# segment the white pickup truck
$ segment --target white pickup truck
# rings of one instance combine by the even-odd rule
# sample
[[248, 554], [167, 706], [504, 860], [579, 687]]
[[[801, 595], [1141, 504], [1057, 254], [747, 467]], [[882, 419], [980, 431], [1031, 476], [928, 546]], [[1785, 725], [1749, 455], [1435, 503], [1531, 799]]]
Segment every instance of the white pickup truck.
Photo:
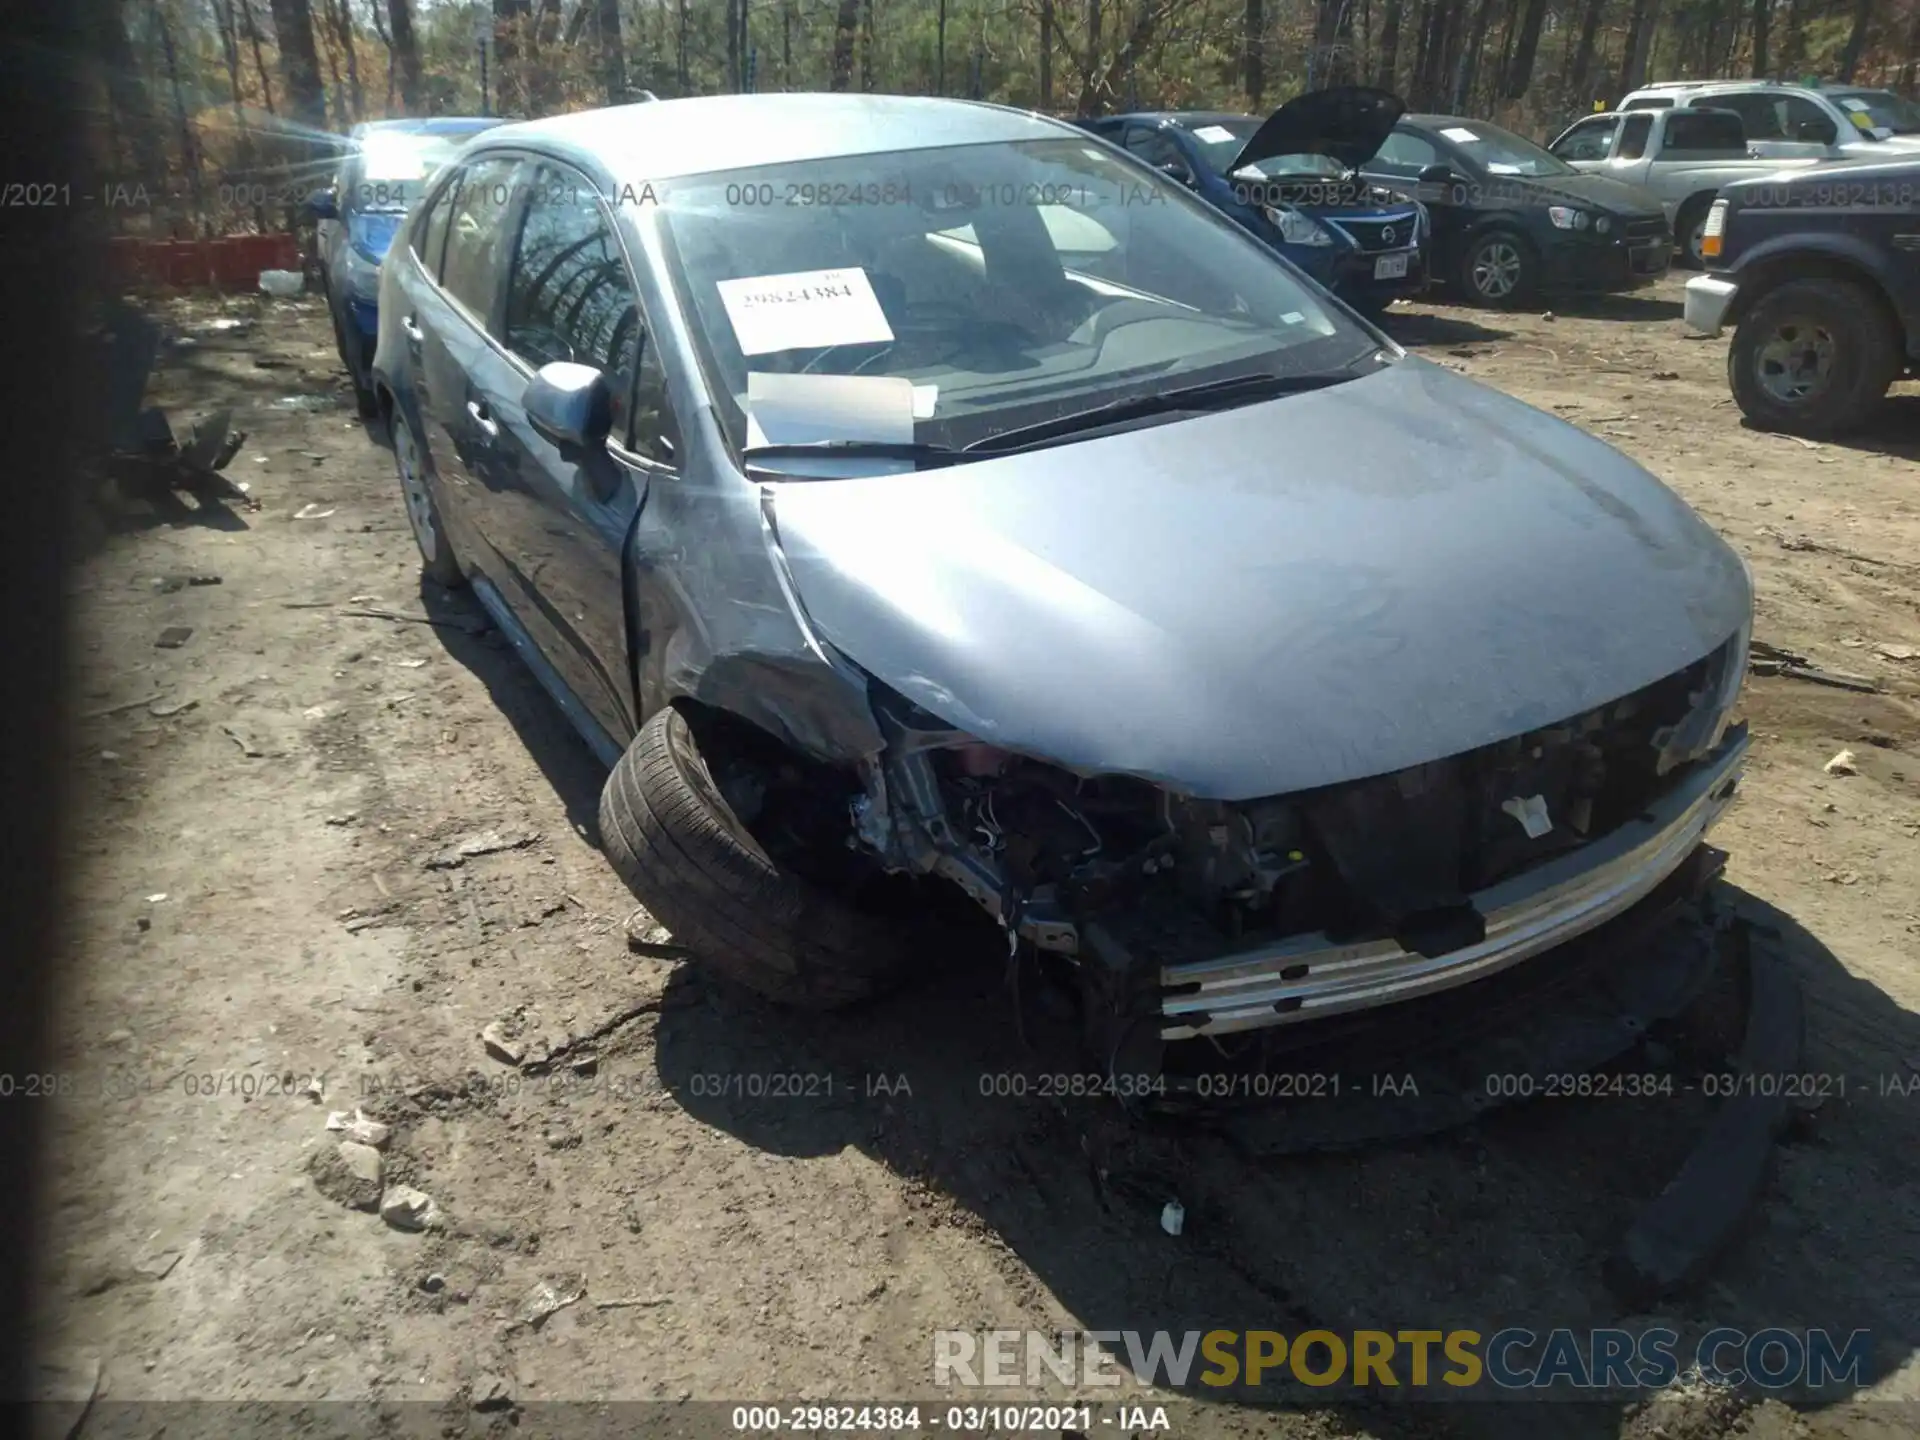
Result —
[[1578, 170], [1601, 174], [1648, 189], [1661, 200], [1683, 255], [1696, 267], [1702, 266], [1701, 240], [1709, 209], [1721, 186], [1733, 181], [1822, 163], [1820, 158], [1763, 157], [1754, 153], [1740, 116], [1732, 111], [1704, 108], [1702, 104], [1598, 114], [1574, 122], [1546, 148]]

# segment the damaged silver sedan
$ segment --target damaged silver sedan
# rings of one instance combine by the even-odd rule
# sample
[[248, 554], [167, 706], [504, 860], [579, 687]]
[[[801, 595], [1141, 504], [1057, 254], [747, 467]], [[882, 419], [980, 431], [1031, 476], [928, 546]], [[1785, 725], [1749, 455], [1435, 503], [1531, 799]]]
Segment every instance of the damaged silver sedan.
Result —
[[797, 95], [700, 98], [579, 114], [488, 131], [412, 213], [385, 269], [376, 380], [413, 525], [432, 579], [471, 588], [611, 769], [600, 816], [605, 851], [641, 900], [707, 967], [778, 1001], [824, 1007], [857, 1001], [942, 963], [927, 935], [957, 896], [996, 921], [1010, 950], [1078, 979], [1100, 1049], [1286, 1026], [1479, 981], [1623, 915], [1684, 865], [1735, 793], [1748, 741], [1728, 720], [1745, 667], [1753, 595], [1741, 560], [1658, 479], [1582, 431], [1407, 353], [1176, 183], [1061, 123], [995, 106], [898, 97]]

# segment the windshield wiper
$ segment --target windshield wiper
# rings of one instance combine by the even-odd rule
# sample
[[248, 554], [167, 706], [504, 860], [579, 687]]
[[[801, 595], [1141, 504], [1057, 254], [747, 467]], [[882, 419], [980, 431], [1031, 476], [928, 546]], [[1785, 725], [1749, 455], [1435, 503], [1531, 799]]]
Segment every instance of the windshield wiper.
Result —
[[985, 437], [965, 447], [965, 453], [989, 453], [1023, 449], [1088, 431], [1136, 419], [1240, 404], [1330, 387], [1355, 377], [1353, 369], [1339, 371], [1281, 375], [1263, 373], [1233, 377], [1110, 402]]
[[833, 439], [824, 441], [770, 443], [745, 446], [740, 453], [743, 460], [751, 462], [764, 459], [791, 458], [809, 458], [902, 459], [916, 461], [919, 468], [931, 468], [939, 465], [961, 463], [968, 458], [965, 452], [950, 446], [930, 442]]

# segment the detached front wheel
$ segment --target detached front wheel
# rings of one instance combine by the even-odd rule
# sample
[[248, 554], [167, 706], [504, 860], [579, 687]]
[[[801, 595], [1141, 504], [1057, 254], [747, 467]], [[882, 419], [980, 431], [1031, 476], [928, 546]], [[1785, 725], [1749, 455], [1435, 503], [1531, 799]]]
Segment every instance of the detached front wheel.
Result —
[[1880, 402], [1900, 370], [1901, 358], [1893, 320], [1878, 292], [1863, 284], [1842, 278], [1791, 281], [1762, 296], [1740, 320], [1728, 351], [1729, 383], [1737, 403], [1747, 419], [1764, 429], [1811, 436], [1836, 434], [1859, 426]]
[[813, 1010], [836, 1009], [868, 998], [899, 982], [914, 957], [913, 928], [884, 913], [872, 913], [776, 859], [749, 828], [740, 811], [756, 812], [766, 793], [752, 780], [721, 787], [714, 772], [728, 773], [720, 726], [695, 720], [670, 705], [651, 716], [610, 775], [601, 797], [599, 821], [604, 852], [629, 889], [696, 959], [715, 974], [777, 1003]]

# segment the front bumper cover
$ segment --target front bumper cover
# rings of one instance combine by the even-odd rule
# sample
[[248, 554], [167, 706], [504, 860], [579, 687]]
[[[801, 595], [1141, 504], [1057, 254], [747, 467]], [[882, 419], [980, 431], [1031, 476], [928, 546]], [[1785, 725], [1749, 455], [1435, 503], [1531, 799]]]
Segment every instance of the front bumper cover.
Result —
[[1680, 867], [1731, 802], [1746, 761], [1750, 738], [1741, 726], [1639, 818], [1576, 850], [1472, 896], [1486, 923], [1484, 940], [1434, 957], [1410, 952], [1389, 939], [1335, 945], [1323, 934], [1297, 936], [1254, 950], [1161, 969], [1161, 1040], [1171, 1041], [1293, 1024], [1418, 997], [1488, 976], [1583, 934], [1630, 909]]
[[1702, 336], [1717, 337], [1721, 332], [1725, 315], [1737, 293], [1737, 283], [1711, 274], [1703, 274], [1690, 278], [1684, 288], [1683, 316], [1689, 330]]

